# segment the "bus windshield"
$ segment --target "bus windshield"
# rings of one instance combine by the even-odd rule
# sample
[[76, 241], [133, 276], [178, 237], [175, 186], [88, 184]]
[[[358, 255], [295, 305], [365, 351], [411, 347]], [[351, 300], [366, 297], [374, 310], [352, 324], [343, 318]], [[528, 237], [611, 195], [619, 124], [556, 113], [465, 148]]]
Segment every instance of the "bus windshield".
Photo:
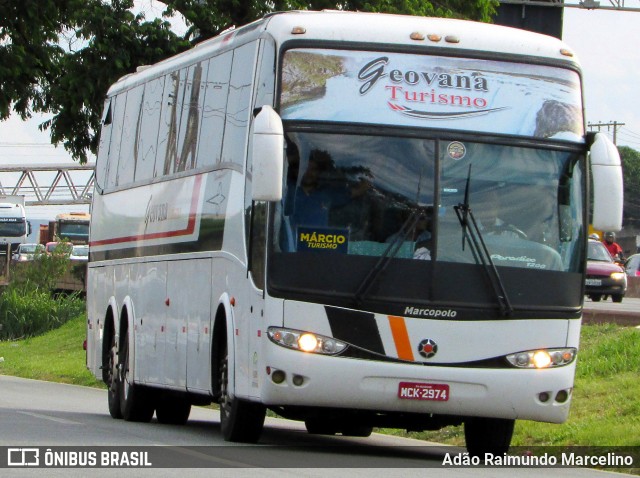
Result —
[[[467, 201], [492, 260], [505, 278], [516, 277], [518, 282], [505, 285], [519, 301], [543, 295], [522, 278], [544, 273], [550, 278], [540, 288], [552, 287], [564, 272], [566, 281], [581, 271], [584, 239], [582, 232], [582, 173], [579, 153], [459, 141], [446, 141], [395, 136], [291, 132], [287, 136], [288, 169], [285, 196], [275, 212], [274, 223], [272, 285], [311, 294], [355, 295], [361, 282], [380, 256], [389, 260], [388, 268], [373, 287], [381, 299], [392, 290], [400, 293], [398, 298], [412, 301], [453, 295], [440, 282], [448, 275], [455, 290], [477, 279], [479, 260], [454, 208]], [[434, 267], [438, 269], [439, 280], [431, 282]], [[417, 282], [406, 287], [396, 286], [408, 280]], [[469, 284], [467, 297], [474, 297]]]
[[26, 234], [26, 223], [24, 219], [16, 219], [12, 218], [7, 220], [0, 219], [0, 236], [9, 237], [18, 237], [22, 236]]
[[[288, 50], [283, 61], [281, 104], [286, 133], [285, 193], [282, 201], [274, 208], [269, 276], [271, 292], [280, 296], [404, 315], [409, 305], [417, 310], [426, 305], [470, 307], [495, 311], [500, 305], [493, 282], [501, 283], [512, 304], [515, 316], [546, 309], [557, 317], [561, 309], [575, 314], [581, 303], [581, 277], [584, 259], [584, 152], [581, 110], [577, 74], [550, 67], [527, 71], [528, 65], [446, 58], [438, 68], [429, 69], [430, 58], [412, 55]], [[476, 100], [437, 105], [438, 91], [455, 91], [457, 84]], [[334, 96], [357, 83], [361, 86], [351, 101], [336, 102]], [[431, 95], [399, 95], [430, 81]], [[514, 91], [531, 92], [514, 102]], [[416, 98], [410, 116], [403, 107]], [[517, 141], [521, 137], [562, 141]], [[374, 130], [366, 124], [371, 120], [381, 124]], [[453, 64], [465, 64], [453, 72]], [[362, 102], [377, 87], [379, 91]]]
[[88, 238], [89, 232], [89, 223], [71, 222], [67, 222], [59, 221], [59, 237], [62, 239], [66, 238], [72, 240], [77, 238], [80, 239], [84, 239]]

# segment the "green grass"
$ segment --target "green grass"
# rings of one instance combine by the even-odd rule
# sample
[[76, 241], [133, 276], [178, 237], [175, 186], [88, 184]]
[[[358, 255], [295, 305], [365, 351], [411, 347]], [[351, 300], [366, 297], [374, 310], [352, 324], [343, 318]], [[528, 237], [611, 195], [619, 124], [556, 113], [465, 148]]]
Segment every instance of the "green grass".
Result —
[[[512, 446], [640, 446], [640, 350], [640, 330], [632, 328], [623, 328], [612, 324], [583, 326], [571, 409], [568, 421], [561, 425], [527, 421], [517, 421]], [[405, 432], [401, 430], [383, 430], [388, 433], [448, 444], [464, 446], [464, 433], [462, 427], [447, 427], [436, 432]]]
[[[522, 421], [517, 422], [512, 444], [522, 446], [569, 446], [573, 445], [624, 446], [640, 446], [640, 338], [640, 330], [609, 325], [591, 325], [582, 327], [582, 342], [578, 362], [573, 401], [569, 419], [566, 423], [561, 425]], [[15, 341], [0, 342], [0, 357], [5, 358], [0, 364], [0, 374], [90, 386], [104, 386], [87, 371], [85, 364], [85, 353], [82, 346], [85, 336], [86, 320], [84, 315], [71, 320], [55, 330], [38, 337]], [[406, 432], [399, 430], [383, 430], [388, 433], [456, 445], [464, 445], [463, 427], [448, 427], [437, 432]]]
[[58, 328], [43, 335], [16, 341], [0, 341], [0, 356], [5, 360], [0, 363], [0, 374], [50, 381], [81, 385], [100, 386], [100, 384], [86, 368], [86, 356], [82, 346], [86, 332], [86, 319], [84, 315], [68, 321]]

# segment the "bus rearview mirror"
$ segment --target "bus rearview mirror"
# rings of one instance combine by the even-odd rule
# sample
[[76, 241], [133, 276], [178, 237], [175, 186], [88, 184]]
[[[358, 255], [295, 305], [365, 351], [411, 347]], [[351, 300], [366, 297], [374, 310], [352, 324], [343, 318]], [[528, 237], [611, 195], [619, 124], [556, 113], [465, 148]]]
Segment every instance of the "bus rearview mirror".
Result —
[[616, 147], [607, 136], [601, 133], [597, 133], [590, 149], [590, 158], [593, 181], [593, 213], [592, 224], [595, 229], [606, 231], [619, 231], [622, 227], [623, 199], [623, 180], [620, 155]]
[[284, 138], [282, 120], [271, 106], [264, 105], [254, 119], [253, 136], [252, 161], [253, 166], [252, 189], [252, 200], [257, 201], [279, 201], [282, 197], [282, 184], [284, 149]]

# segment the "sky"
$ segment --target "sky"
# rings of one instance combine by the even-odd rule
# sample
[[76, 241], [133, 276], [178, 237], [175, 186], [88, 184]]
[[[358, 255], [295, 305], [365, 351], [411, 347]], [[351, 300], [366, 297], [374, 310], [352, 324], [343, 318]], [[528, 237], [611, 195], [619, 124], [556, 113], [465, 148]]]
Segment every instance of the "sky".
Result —
[[639, 73], [640, 65], [640, 12], [625, 11], [587, 10], [572, 8], [564, 8], [563, 39], [577, 55], [581, 63], [583, 72], [585, 106], [587, 123], [625, 123], [618, 129], [617, 144], [628, 146], [640, 151], [640, 77]]
[[[563, 39], [574, 51], [582, 64], [587, 123], [625, 123], [618, 128], [617, 145], [624, 145], [640, 150], [640, 91], [640, 32], [640, 12], [597, 10], [586, 10], [574, 8], [565, 8], [564, 15]], [[23, 123], [17, 116], [0, 124], [0, 164], [49, 163], [74, 163], [63, 148], [50, 145], [49, 135], [38, 130], [42, 116]], [[30, 216], [40, 219], [52, 218], [56, 213], [72, 210], [89, 210], [76, 207], [66, 208], [32, 208]], [[151, 0], [143, 0], [147, 10], [151, 8]], [[608, 134], [612, 134], [613, 128], [609, 128]]]

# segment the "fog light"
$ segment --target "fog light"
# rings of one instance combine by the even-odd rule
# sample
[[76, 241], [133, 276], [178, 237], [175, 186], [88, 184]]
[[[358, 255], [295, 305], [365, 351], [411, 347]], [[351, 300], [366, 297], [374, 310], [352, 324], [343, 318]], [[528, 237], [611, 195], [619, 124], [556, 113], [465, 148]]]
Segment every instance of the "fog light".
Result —
[[286, 375], [284, 371], [279, 370], [275, 370], [272, 375], [272, 381], [277, 384], [280, 384], [284, 382], [286, 378]]
[[299, 375], [294, 375], [292, 381], [295, 386], [301, 386], [304, 382], [304, 377]]
[[558, 392], [555, 399], [557, 403], [564, 403], [568, 400], [569, 396], [569, 392], [566, 390], [562, 390]]
[[545, 403], [549, 401], [550, 396], [548, 392], [541, 392], [538, 397], [541, 402]]

